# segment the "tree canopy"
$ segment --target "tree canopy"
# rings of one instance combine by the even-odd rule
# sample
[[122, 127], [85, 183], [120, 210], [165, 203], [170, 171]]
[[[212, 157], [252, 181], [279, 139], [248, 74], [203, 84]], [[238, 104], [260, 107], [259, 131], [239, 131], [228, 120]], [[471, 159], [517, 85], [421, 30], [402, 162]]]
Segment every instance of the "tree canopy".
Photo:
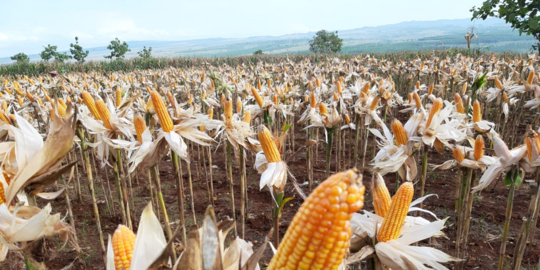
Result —
[[114, 58], [119, 59], [124, 58], [126, 53], [130, 51], [129, 46], [126, 41], [121, 42], [117, 37], [114, 41], [113, 39], [107, 47], [107, 49], [111, 50], [111, 54], [107, 56], [105, 56], [105, 58], [112, 59]]
[[10, 56], [11, 60], [17, 61], [17, 63], [28, 62], [30, 61], [30, 58], [25, 53], [21, 52], [11, 57]]
[[78, 37], [75, 37], [76, 44], [71, 43], [70, 46], [70, 53], [71, 51], [72, 58], [81, 63], [83, 63], [84, 62], [86, 57], [88, 56], [89, 52], [88, 50], [84, 51], [82, 47], [82, 46], [79, 45], [78, 41]]
[[343, 43], [343, 39], [339, 39], [337, 31], [333, 32], [329, 32], [325, 30], [321, 30], [317, 32], [315, 37], [309, 42], [310, 46], [310, 51], [316, 53], [336, 53], [340, 51]]
[[533, 49], [538, 49], [540, 53], [540, 16], [538, 13], [540, 10], [540, 1], [536, 0], [485, 0], [479, 8], [475, 6], [470, 10], [473, 14], [471, 19], [482, 19], [484, 20], [489, 17], [494, 17], [504, 19], [506, 22], [511, 24], [512, 28], [517, 29], [521, 35], [523, 33], [534, 36], [538, 42], [536, 45], [533, 45]]
[[57, 46], [51, 46], [49, 43], [47, 46], [43, 46], [44, 48], [44, 49], [40, 54], [40, 56], [42, 60], [47, 62], [55, 56], [57, 52]]
[[144, 59], [148, 59], [151, 58], [152, 47], [150, 47], [147, 49], [145, 45], [142, 50], [138, 52], [137, 52], [139, 56], [140, 57]]

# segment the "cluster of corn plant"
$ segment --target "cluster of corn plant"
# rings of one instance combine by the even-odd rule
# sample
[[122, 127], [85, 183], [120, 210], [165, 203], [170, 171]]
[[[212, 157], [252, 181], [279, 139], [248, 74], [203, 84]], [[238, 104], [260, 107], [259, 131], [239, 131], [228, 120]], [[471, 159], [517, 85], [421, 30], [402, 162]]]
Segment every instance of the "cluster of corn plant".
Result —
[[[75, 198], [82, 204], [85, 183], [92, 200], [92, 211], [104, 261], [108, 269], [229, 269], [255, 269], [263, 249], [254, 252], [250, 243], [245, 241], [250, 207], [248, 174], [261, 173], [258, 190], [269, 189], [268, 211], [273, 219], [273, 233], [267, 238], [278, 248], [268, 269], [334, 269], [356, 265], [377, 269], [443, 269], [452, 262], [457, 270], [464, 268], [470, 255], [469, 244], [470, 226], [476, 204], [473, 197], [505, 175], [503, 183], [509, 187], [505, 222], [501, 226], [499, 269], [521, 267], [525, 253], [533, 242], [540, 203], [538, 189], [531, 188], [530, 205], [517, 239], [512, 262], [505, 261], [506, 243], [509, 238], [514, 195], [527, 176], [533, 176], [539, 185], [540, 141], [536, 111], [540, 104], [539, 65], [537, 55], [484, 55], [425, 53], [411, 56], [396, 54], [330, 57], [316, 56], [289, 57], [206, 59], [157, 59], [159, 65], [137, 69], [135, 60], [123, 62], [122, 67], [83, 72], [74, 71], [56, 76], [2, 76], [0, 122], [2, 166], [0, 208], [10, 218], [0, 219], [0, 237], [12, 232], [7, 221], [30, 222], [35, 217], [16, 215], [26, 208], [53, 220], [50, 207], [38, 208], [40, 200], [50, 200], [64, 194], [70, 225], [48, 219], [35, 229], [31, 238], [8, 237], [1, 242], [2, 254], [19, 251], [41, 237], [56, 234], [69, 235], [76, 249], [75, 216], [71, 209]], [[453, 216], [440, 218], [424, 207], [424, 202], [435, 194], [426, 195], [426, 186], [440, 170], [456, 170], [455, 209]], [[454, 222], [455, 254], [449, 255], [430, 246], [420, 246], [423, 240], [442, 237], [447, 217]], [[294, 197], [304, 201], [280, 242], [280, 220], [284, 209]], [[163, 191], [166, 187], [159, 177], [164, 174], [174, 175], [178, 211], [172, 211]], [[374, 212], [357, 213], [364, 205], [363, 175], [370, 175]], [[122, 224], [108, 240], [101, 222], [103, 214], [120, 219]], [[213, 210], [218, 200], [227, 200], [231, 220], [217, 221]], [[140, 218], [136, 210], [137, 195], [146, 192], [150, 202]], [[224, 179], [228, 190], [228, 198], [220, 198], [215, 191], [216, 182]], [[307, 175], [299, 175], [286, 164], [302, 160]], [[395, 175], [396, 193], [392, 196], [387, 187], [390, 177]], [[204, 215], [195, 211], [200, 203], [210, 206]], [[205, 196], [196, 196], [196, 185], [206, 187]], [[224, 176], [214, 175], [214, 165], [225, 169]], [[230, 232], [234, 240], [226, 250], [224, 240]], [[103, 193], [97, 194], [93, 185], [100, 183]], [[105, 201], [106, 208], [101, 212], [97, 201]], [[31, 252], [27, 251], [25, 259], [32, 260]], [[445, 158], [443, 164], [429, 164]]]

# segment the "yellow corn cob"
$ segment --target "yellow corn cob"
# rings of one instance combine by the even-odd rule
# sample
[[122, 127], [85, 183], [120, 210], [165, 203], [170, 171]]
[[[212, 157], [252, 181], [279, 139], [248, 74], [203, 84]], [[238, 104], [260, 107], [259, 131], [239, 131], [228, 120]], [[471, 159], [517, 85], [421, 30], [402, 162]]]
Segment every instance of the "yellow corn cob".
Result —
[[265, 126], [261, 125], [259, 129], [258, 136], [262, 148], [266, 158], [269, 163], [280, 162], [281, 160], [281, 156], [277, 147], [270, 132]]
[[119, 107], [122, 101], [122, 93], [121, 89], [118, 88], [116, 91], [116, 107]]
[[463, 153], [459, 147], [460, 146], [453, 148], [453, 155], [455, 160], [459, 163], [461, 163], [465, 158], [464, 159], [464, 155]]
[[36, 97], [37, 100], [40, 105], [43, 106], [43, 104], [42, 100], [38, 97]]
[[373, 199], [373, 204], [375, 209], [375, 213], [380, 216], [384, 218], [387, 214], [392, 200], [389, 192], [383, 178], [377, 173], [373, 178], [371, 183], [371, 187]]
[[433, 93], [434, 88], [434, 84], [431, 84], [428, 90], [428, 95], [432, 95]]
[[267, 80], [267, 86], [269, 89], [272, 85], [271, 79], [269, 77]]
[[400, 187], [396, 193], [392, 198], [390, 206], [387, 214], [379, 230], [377, 235], [379, 242], [386, 242], [390, 240], [393, 240], [398, 238], [401, 232], [401, 228], [403, 227], [409, 208], [413, 198], [414, 192], [414, 188], [412, 182], [404, 182]]
[[261, 80], [258, 80], [257, 85], [257, 89], [260, 90], [261, 90], [262, 86], [261, 84]]
[[61, 105], [66, 108], [67, 108], [67, 106], [65, 102], [62, 98], [59, 98], [58, 101], [60, 104]]
[[4, 111], [0, 111], [0, 120], [1, 120], [6, 123], [8, 124], [12, 124], [11, 123], [9, 119]]
[[328, 111], [327, 107], [324, 103], [320, 103], [319, 106], [319, 111], [321, 115], [328, 115]]
[[272, 98], [273, 103], [276, 105], [278, 105], [279, 100], [278, 99], [277, 95], [274, 95]]
[[394, 134], [395, 139], [398, 146], [405, 145], [407, 144], [408, 138], [407, 134], [402, 124], [398, 119], [394, 119], [394, 120], [391, 125], [391, 128]]
[[35, 100], [30, 92], [28, 92], [27, 91], [26, 96], [30, 101], [30, 102], [34, 102]]
[[224, 104], [224, 114], [226, 123], [230, 123], [231, 119], [232, 121], [233, 110], [232, 106], [232, 102], [231, 100], [227, 98]]
[[429, 127], [435, 114], [443, 107], [443, 104], [442, 99], [438, 98], [433, 103], [427, 120], [426, 127]]
[[495, 84], [498, 89], [503, 89], [502, 83], [501, 82], [497, 76], [495, 79]]
[[321, 86], [321, 81], [318, 76], [315, 80], [316, 84], [316, 85], [319, 89]]
[[351, 123], [350, 118], [348, 114], [345, 114], [345, 118], [347, 125], [350, 125]]
[[379, 95], [378, 97], [377, 95], [372, 101], [370, 108], [371, 111], [374, 111], [376, 108], [380, 99]]
[[480, 122], [482, 119], [480, 103], [479, 103], [477, 99], [473, 104], [473, 122]]
[[309, 99], [310, 103], [310, 107], [313, 108], [317, 107], [316, 106], [316, 98], [314, 92], [310, 92]]
[[334, 101], [338, 101], [339, 96], [338, 95], [336, 92], [334, 92], [333, 97]]
[[171, 118], [159, 94], [156, 90], [155, 90], [151, 92], [151, 99], [160, 123], [163, 131], [165, 132], [169, 132], [173, 130], [173, 123]]
[[365, 187], [361, 184], [362, 178], [355, 169], [344, 172], [334, 174], [316, 188], [304, 202], [293, 219], [276, 253], [271, 260], [268, 270], [276, 270], [311, 269], [316, 270], [323, 269], [334, 270], [338, 268], [348, 251], [349, 245], [349, 239], [351, 235], [350, 222], [353, 213], [359, 210], [363, 207]]
[[365, 84], [364, 85], [362, 88], [361, 92], [366, 95], [367, 95], [370, 88], [370, 84], [369, 82]]
[[420, 83], [418, 80], [416, 83], [416, 89], [420, 89]]
[[415, 101], [416, 108], [419, 109], [422, 107], [422, 103], [420, 97], [417, 92], [414, 92], [413, 95], [413, 97]]
[[434, 148], [435, 148], [437, 152], [442, 153], [440, 154], [444, 153], [444, 144], [437, 138], [435, 138], [434, 144]]
[[136, 238], [136, 235], [127, 227], [123, 225], [119, 225], [112, 238], [112, 243], [114, 254], [114, 261], [116, 270], [123, 270], [121, 269], [129, 270], [131, 265], [133, 250]]
[[85, 105], [86, 105], [96, 120], [101, 120], [101, 118], [99, 112], [96, 107], [94, 99], [87, 91], [83, 91], [81, 95]]
[[134, 117], [134, 124], [137, 136], [137, 140], [141, 143], [142, 143], [142, 135], [143, 133], [146, 129], [147, 128], [146, 123], [142, 116], [138, 113], [136, 113]]
[[468, 83], [465, 83], [462, 88], [462, 95], [465, 95], [466, 91], [467, 93]]
[[213, 108], [210, 108], [207, 113], [209, 118], [209, 119], [213, 119]]
[[21, 107], [23, 106], [23, 101], [21, 97], [19, 96], [17, 96], [18, 102]]
[[454, 100], [456, 104], [456, 111], [459, 113], [465, 113], [465, 109], [463, 105], [463, 102], [459, 94], [457, 92], [454, 96]]
[[7, 115], [8, 111], [7, 102], [5, 101], [2, 102], [2, 108], [3, 110]]
[[239, 114], [243, 113], [242, 112], [243, 107], [240, 97], [239, 98], [238, 96], [236, 105], [237, 113]]
[[251, 123], [251, 111], [247, 110], [244, 115], [243, 121], [249, 124]]
[[503, 92], [503, 96], [502, 94], [503, 98], [503, 101], [508, 104], [509, 102], [508, 97], [506, 93], [507, 92]]
[[474, 156], [475, 160], [478, 160], [483, 157], [484, 153], [484, 140], [482, 136], [480, 135], [479, 134], [476, 138], [474, 148]]
[[530, 71], [529, 76], [528, 74], [527, 82], [528, 84], [532, 84], [532, 83], [534, 79], [534, 75], [535, 77], [534, 71]]
[[100, 99], [95, 103], [98, 113], [99, 111], [100, 118], [103, 122], [104, 126], [108, 129], [112, 129], [112, 128], [110, 124], [110, 112], [106, 105], [102, 99]]
[[413, 96], [412, 93], [409, 93], [408, 96], [408, 103], [411, 104], [413, 100]]
[[[263, 108], [264, 102], [263, 98], [262, 98], [257, 90], [258, 89], [256, 89], [252, 87], [251, 90], [252, 94], [254, 97], [260, 108]], [[260, 81], [259, 84], [260, 86]]]

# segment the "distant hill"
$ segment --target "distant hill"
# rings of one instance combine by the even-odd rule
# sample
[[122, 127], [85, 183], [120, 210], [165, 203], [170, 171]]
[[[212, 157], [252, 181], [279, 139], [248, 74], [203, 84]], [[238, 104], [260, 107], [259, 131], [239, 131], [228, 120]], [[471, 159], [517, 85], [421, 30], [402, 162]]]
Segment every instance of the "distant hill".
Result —
[[[338, 32], [339, 36], [345, 40], [341, 52], [348, 53], [381, 52], [387, 52], [409, 50], [436, 49], [462, 47], [466, 47], [464, 36], [473, 25], [479, 37], [478, 42], [474, 40], [471, 47], [494, 52], [511, 51], [524, 53], [529, 51], [535, 40], [529, 36], [521, 36], [502, 20], [491, 18], [484, 21], [478, 21], [472, 22], [468, 19], [425, 21], [414, 21], [374, 27], [366, 27], [348, 30], [342, 30]], [[157, 57], [168, 57], [227, 56], [246, 55], [260, 49], [266, 54], [283, 54], [308, 52], [309, 48], [308, 42], [316, 34], [312, 32], [276, 36], [265, 36], [242, 38], [218, 38], [180, 41], [128, 41], [131, 51], [126, 57], [136, 57], [138, 52], [145, 46], [153, 48], [153, 55]], [[104, 45], [103, 47], [85, 48], [90, 51], [88, 60], [104, 60], [104, 56], [110, 54]], [[10, 57], [0, 58], [0, 64], [11, 63]], [[40, 61], [39, 55], [30, 55], [31, 61]]]

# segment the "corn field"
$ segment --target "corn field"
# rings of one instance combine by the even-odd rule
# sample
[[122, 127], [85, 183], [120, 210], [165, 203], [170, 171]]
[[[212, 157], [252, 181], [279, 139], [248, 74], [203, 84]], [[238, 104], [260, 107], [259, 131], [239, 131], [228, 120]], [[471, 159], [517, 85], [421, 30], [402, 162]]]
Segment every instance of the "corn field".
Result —
[[[538, 269], [540, 257], [538, 223], [540, 208], [540, 56], [454, 51], [328, 56], [307, 55], [217, 58], [182, 58], [58, 64], [35, 63], [0, 67], [0, 161], [0, 267], [7, 269], [379, 269]], [[54, 68], [60, 75], [48, 74]]]

